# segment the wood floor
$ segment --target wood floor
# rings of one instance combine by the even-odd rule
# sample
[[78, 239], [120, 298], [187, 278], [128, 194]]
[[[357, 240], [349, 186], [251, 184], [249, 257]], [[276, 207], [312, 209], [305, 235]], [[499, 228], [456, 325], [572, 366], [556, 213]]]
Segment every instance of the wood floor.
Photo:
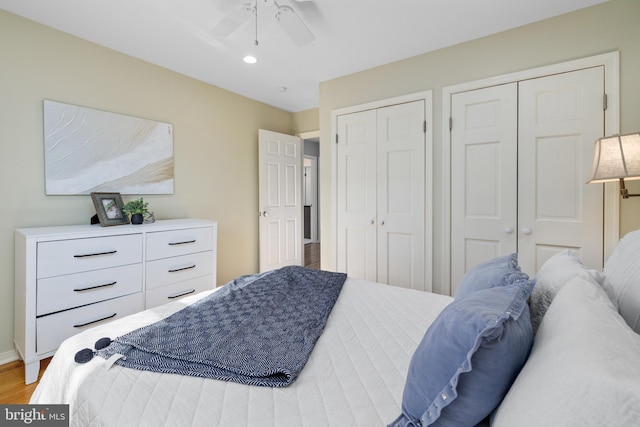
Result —
[[320, 269], [320, 243], [308, 243], [304, 245], [304, 265], [309, 268]]
[[[37, 382], [27, 385], [24, 382], [24, 365], [22, 361], [15, 361], [0, 366], [0, 403], [5, 404], [27, 404], [37, 385]], [[41, 361], [40, 372], [38, 379], [39, 381], [44, 371], [52, 358], [48, 358]]]

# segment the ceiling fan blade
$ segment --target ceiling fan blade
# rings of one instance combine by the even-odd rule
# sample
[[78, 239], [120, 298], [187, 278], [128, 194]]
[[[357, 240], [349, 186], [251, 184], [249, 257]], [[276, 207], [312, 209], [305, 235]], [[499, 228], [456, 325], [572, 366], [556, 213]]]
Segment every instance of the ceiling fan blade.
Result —
[[290, 6], [280, 6], [276, 13], [276, 19], [279, 23], [281, 27], [298, 46], [303, 46], [315, 40], [315, 36], [301, 18]]
[[243, 4], [241, 7], [233, 11], [227, 15], [211, 29], [211, 33], [216, 36], [224, 37], [228, 36], [249, 20], [253, 15], [254, 17], [255, 10], [253, 6], [249, 4]]

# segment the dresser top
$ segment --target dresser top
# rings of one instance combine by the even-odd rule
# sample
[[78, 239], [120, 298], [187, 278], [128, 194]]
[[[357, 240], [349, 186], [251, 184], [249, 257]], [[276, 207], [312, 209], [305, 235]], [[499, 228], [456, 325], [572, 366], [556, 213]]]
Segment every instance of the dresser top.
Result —
[[153, 223], [136, 225], [130, 224], [103, 227], [98, 224], [91, 225], [87, 224], [82, 225], [52, 226], [23, 228], [19, 228], [15, 230], [16, 235], [21, 235], [27, 238], [36, 238], [44, 240], [48, 238], [57, 239], [61, 237], [74, 238], [145, 233], [185, 228], [212, 226], [217, 228], [217, 222], [209, 220], [193, 218], [184, 218], [180, 219], [157, 220]]

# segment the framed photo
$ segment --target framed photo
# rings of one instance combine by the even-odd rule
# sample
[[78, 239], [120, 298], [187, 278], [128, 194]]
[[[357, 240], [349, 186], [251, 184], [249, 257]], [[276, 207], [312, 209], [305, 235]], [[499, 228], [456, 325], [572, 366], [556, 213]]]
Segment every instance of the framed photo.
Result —
[[98, 219], [101, 226], [110, 226], [114, 225], [129, 224], [129, 217], [123, 213], [122, 209], [124, 204], [120, 193], [110, 192], [100, 193], [96, 192], [92, 192], [91, 195]]

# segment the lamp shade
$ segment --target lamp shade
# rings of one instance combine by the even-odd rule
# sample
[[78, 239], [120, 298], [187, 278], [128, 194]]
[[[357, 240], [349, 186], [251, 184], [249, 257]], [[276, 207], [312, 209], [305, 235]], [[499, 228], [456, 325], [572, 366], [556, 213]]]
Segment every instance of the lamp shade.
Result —
[[592, 176], [588, 183], [598, 183], [610, 181], [616, 181], [622, 178], [627, 179], [640, 179], [640, 133], [634, 133], [623, 135], [615, 135], [598, 139], [595, 143], [594, 164], [593, 162]]

